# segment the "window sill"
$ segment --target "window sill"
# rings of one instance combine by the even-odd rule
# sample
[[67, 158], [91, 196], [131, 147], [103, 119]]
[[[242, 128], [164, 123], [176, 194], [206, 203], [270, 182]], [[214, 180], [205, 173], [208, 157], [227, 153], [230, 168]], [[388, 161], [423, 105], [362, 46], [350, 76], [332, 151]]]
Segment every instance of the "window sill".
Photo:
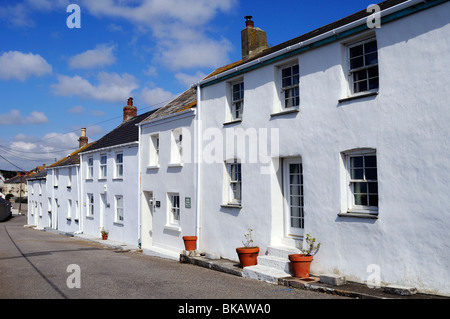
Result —
[[113, 224], [120, 226], [124, 226], [124, 222], [122, 221], [114, 221]]
[[167, 165], [169, 166], [168, 167], [172, 168], [173, 167], [183, 167], [183, 163], [171, 163]]
[[337, 215], [340, 217], [348, 217], [361, 218], [374, 219], [378, 219], [378, 210], [365, 210], [361, 209], [359, 210], [349, 209], [349, 210], [345, 212], [341, 212]]
[[231, 208], [240, 209], [242, 208], [241, 204], [235, 204], [229, 203], [227, 204], [221, 204], [220, 206], [224, 208]]
[[164, 225], [164, 229], [165, 229], [173, 231], [181, 232], [181, 227], [174, 225]]
[[241, 123], [242, 121], [242, 119], [238, 119], [229, 121], [223, 123], [224, 127], [226, 125], [229, 125], [237, 123]]
[[93, 178], [86, 178], [85, 181], [93, 181]]
[[378, 95], [379, 92], [377, 91], [367, 91], [369, 92], [358, 93], [348, 97], [344, 98], [338, 100], [339, 103], [347, 102], [352, 100], [364, 98]]
[[115, 181], [123, 181], [123, 177], [116, 177], [111, 180]]
[[155, 169], [159, 169], [160, 167], [160, 165], [149, 165], [145, 168], [149, 170]]
[[98, 181], [105, 181], [108, 179], [105, 177], [100, 177], [99, 176]]
[[293, 109], [288, 109], [278, 112], [270, 114], [271, 117], [274, 117], [283, 115], [296, 113], [300, 112], [300, 109], [298, 108], [291, 108]]

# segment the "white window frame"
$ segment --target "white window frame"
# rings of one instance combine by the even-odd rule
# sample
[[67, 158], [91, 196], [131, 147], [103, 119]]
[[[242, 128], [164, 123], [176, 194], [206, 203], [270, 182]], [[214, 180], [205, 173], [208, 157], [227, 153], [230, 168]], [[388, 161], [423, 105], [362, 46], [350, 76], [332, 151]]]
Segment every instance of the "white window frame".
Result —
[[94, 209], [94, 194], [90, 193], [87, 194], [86, 209], [86, 216], [89, 217], [93, 217], [95, 212]]
[[72, 217], [72, 200], [70, 199], [68, 199], [67, 206], [67, 219], [71, 219]]
[[148, 166], [151, 168], [158, 168], [159, 166], [159, 155], [160, 139], [159, 134], [151, 134], [149, 140], [149, 162]]
[[68, 170], [68, 179], [67, 188], [71, 188], [72, 184], [72, 167], [69, 167]]
[[170, 165], [175, 166], [182, 166], [183, 146], [183, 130], [182, 128], [178, 128], [171, 131], [171, 161]]
[[[231, 98], [230, 110], [231, 114], [231, 121], [237, 121], [242, 120], [243, 116], [244, 100], [245, 89], [244, 84], [244, 80], [242, 79], [231, 83], [230, 82]], [[240, 109], [239, 114], [238, 112], [238, 105]], [[237, 88], [237, 91], [235, 92], [235, 88]], [[235, 93], [238, 94], [238, 96], [235, 95]]]
[[54, 187], [57, 188], [59, 184], [59, 169], [54, 169], [53, 171], [54, 183]]
[[[348, 75], [349, 91], [351, 96], [364, 95], [364, 94], [378, 92], [379, 90], [379, 84], [378, 49], [378, 43], [376, 37], [372, 35], [347, 44], [346, 45], [346, 60]], [[362, 46], [363, 51], [363, 59], [366, 55], [365, 46], [363, 45], [375, 41], [377, 45], [377, 63], [366, 64], [365, 58], [363, 62], [363, 66], [356, 68], [352, 68], [351, 63], [351, 57], [350, 50], [355, 47]], [[362, 71], [366, 71], [367, 79], [366, 77], [367, 89], [365, 90], [360, 90], [356, 91], [355, 86], [354, 73]], [[371, 79], [378, 78], [378, 86], [375, 88], [369, 89], [369, 79], [368, 70], [376, 67], [378, 75], [371, 78]]]
[[[228, 194], [227, 205], [234, 205], [241, 206], [242, 202], [242, 165], [236, 158], [231, 161], [226, 161], [227, 182], [228, 190]], [[234, 166], [234, 171], [233, 169]]]
[[39, 212], [38, 210], [39, 217], [42, 217], [43, 209], [43, 204], [41, 201], [39, 204]]
[[[124, 169], [123, 158], [124, 160], [123, 152], [116, 152], [115, 155], [115, 170], [114, 175], [115, 179], [122, 179], [124, 175]], [[121, 161], [119, 161], [119, 156], [121, 156]]]
[[[279, 76], [280, 90], [281, 110], [285, 111], [290, 110], [298, 109], [300, 106], [300, 70], [298, 60], [279, 66]], [[289, 68], [292, 70], [294, 67], [298, 67], [298, 72], [297, 76], [291, 74], [290, 78], [291, 77], [294, 79], [293, 84], [285, 86], [283, 84], [283, 80], [288, 77], [283, 77], [283, 71]], [[298, 99], [298, 103], [290, 106], [286, 106], [286, 101], [292, 99]], [[298, 95], [294, 95], [290, 97], [286, 97], [286, 92], [290, 92], [297, 89], [298, 91]], [[295, 83], [295, 77], [297, 79], [297, 83]]]
[[86, 172], [87, 174], [86, 178], [89, 179], [93, 179], [94, 173], [94, 160], [93, 156], [89, 156], [87, 160], [87, 168]]
[[[379, 204], [378, 177], [378, 161], [377, 154], [375, 149], [360, 149], [358, 150], [348, 151], [344, 153], [344, 160], [346, 175], [347, 199], [347, 212], [352, 213], [363, 213], [376, 215], [378, 214]], [[357, 194], [366, 194], [367, 198], [367, 205], [362, 205], [355, 202], [355, 187], [357, 183], [361, 185], [365, 185], [365, 192], [358, 192]], [[361, 166], [352, 166], [352, 159], [358, 157], [363, 157], [363, 162]], [[372, 157], [375, 156], [375, 167], [366, 165], [366, 157]], [[375, 179], [373, 178], [367, 178], [367, 172], [369, 169], [373, 173], [374, 168], [377, 174]], [[352, 174], [352, 170], [362, 171], [362, 178], [356, 178], [356, 175]], [[376, 195], [376, 205], [370, 205], [370, 201], [371, 195], [374, 199]], [[376, 187], [376, 192], [373, 191]]]
[[[102, 153], [104, 154], [100, 154], [99, 167], [99, 179], [106, 179], [107, 177], [107, 167], [108, 157], [106, 153]], [[105, 159], [105, 161], [103, 164], [103, 159]]]
[[115, 222], [118, 223], [123, 223], [124, 221], [124, 199], [123, 195], [115, 195]]
[[180, 224], [181, 210], [180, 197], [179, 193], [168, 193], [168, 204], [169, 224], [172, 225], [179, 226]]

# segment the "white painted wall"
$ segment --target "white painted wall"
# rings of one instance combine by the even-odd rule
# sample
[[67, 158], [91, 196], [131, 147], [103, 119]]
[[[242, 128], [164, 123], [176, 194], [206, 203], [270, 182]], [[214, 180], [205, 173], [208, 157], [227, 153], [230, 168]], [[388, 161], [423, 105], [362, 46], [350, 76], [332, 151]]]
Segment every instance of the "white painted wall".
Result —
[[[193, 150], [194, 140], [195, 113], [191, 110], [181, 114], [149, 123], [142, 123], [140, 140], [141, 156], [140, 168], [141, 172], [142, 247], [144, 251], [159, 248], [178, 253], [185, 248], [182, 237], [186, 235], [191, 236], [196, 234], [196, 210], [197, 206], [196, 191], [196, 167]], [[172, 146], [172, 130], [181, 128], [183, 133], [183, 152], [182, 165], [173, 165], [170, 153], [175, 150]], [[168, 193], [177, 193], [180, 197], [180, 220], [178, 225], [170, 224], [170, 209]], [[159, 157], [158, 166], [150, 162], [150, 153], [151, 137], [154, 133], [159, 135]], [[149, 206], [149, 193], [153, 194], [153, 208]], [[187, 208], [185, 204], [185, 198], [191, 198], [191, 207]], [[160, 207], [156, 207], [156, 201], [160, 202]]]
[[[450, 260], [449, 228], [450, 220], [446, 214], [449, 199], [450, 161], [448, 96], [450, 42], [446, 39], [450, 31], [449, 14], [450, 4], [447, 3], [384, 25], [376, 31], [378, 46], [380, 85], [379, 95], [340, 103], [339, 99], [346, 97], [347, 82], [343, 67], [343, 45], [347, 40], [333, 43], [297, 56], [300, 67], [300, 113], [271, 117], [274, 106], [279, 100], [274, 81], [277, 65], [268, 65], [244, 74], [245, 90], [244, 120], [240, 123], [224, 126], [227, 103], [225, 81], [202, 89], [201, 113], [203, 132], [214, 127], [224, 132], [225, 128], [279, 128], [279, 141], [280, 157], [301, 156], [303, 164], [306, 221], [304, 231], [311, 234], [323, 244], [312, 265], [312, 273], [337, 273], [346, 276], [348, 280], [363, 282], [369, 277], [368, 266], [374, 264], [380, 266], [381, 284], [397, 284], [417, 287], [420, 291], [450, 295], [450, 283], [445, 280]], [[243, 236], [249, 226], [254, 229], [254, 239], [264, 253], [267, 246], [274, 244], [293, 244], [284, 239], [281, 174], [260, 174], [261, 165], [246, 163], [242, 164], [243, 196], [241, 209], [223, 208], [224, 163], [202, 164], [202, 209], [200, 243], [203, 250], [218, 253], [226, 258], [237, 260], [235, 248], [242, 245]], [[379, 200], [379, 219], [365, 219], [337, 216], [343, 208], [344, 197], [342, 152], [363, 147], [377, 149]]]
[[[127, 146], [119, 145], [115, 147], [83, 153], [81, 162], [83, 166], [81, 179], [83, 184], [81, 197], [82, 205], [83, 233], [94, 236], [101, 237], [100, 228], [103, 227], [109, 231], [109, 239], [138, 246], [138, 147], [137, 142]], [[114, 174], [115, 164], [115, 154], [118, 152], [123, 152], [123, 178], [115, 178]], [[123, 195], [124, 216], [124, 220], [120, 221], [116, 219], [116, 195]], [[107, 175], [106, 179], [99, 178], [100, 174], [99, 169], [100, 154], [107, 154]], [[86, 217], [87, 209], [87, 194], [90, 193], [94, 195], [94, 216], [90, 217]], [[86, 179], [87, 161], [89, 156], [93, 156], [94, 160], [94, 173], [92, 179]], [[102, 196], [104, 196], [106, 206], [101, 202]]]
[[[30, 180], [27, 182], [28, 190], [28, 203], [27, 220], [27, 224], [31, 226], [36, 226], [37, 229], [42, 229], [48, 225], [48, 202], [46, 190], [46, 179], [40, 179], [38, 180]], [[42, 215], [39, 214], [39, 208], [42, 203]], [[41, 192], [39, 192], [39, 183], [41, 183]]]

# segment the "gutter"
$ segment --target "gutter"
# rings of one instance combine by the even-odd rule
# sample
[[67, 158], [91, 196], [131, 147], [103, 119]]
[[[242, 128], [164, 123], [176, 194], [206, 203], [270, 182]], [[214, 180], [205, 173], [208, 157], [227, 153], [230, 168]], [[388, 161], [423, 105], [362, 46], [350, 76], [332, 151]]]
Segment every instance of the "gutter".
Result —
[[[200, 204], [201, 200], [200, 195], [201, 197], [201, 172], [202, 150], [202, 138], [201, 115], [201, 88], [199, 84], [196, 89], [197, 97], [197, 119], [196, 123], [197, 143], [197, 148], [196, 153], [197, 157], [196, 166], [197, 166], [196, 171], [196, 224], [195, 235], [200, 239], [200, 222], [201, 206]], [[200, 250], [200, 241], [198, 238], [197, 243], [197, 250]]]
[[[329, 43], [344, 37], [369, 29], [367, 25], [367, 20], [373, 15], [369, 15], [365, 17], [345, 25], [326, 32], [320, 35], [285, 48], [244, 64], [223, 72], [212, 77], [201, 81], [193, 85], [201, 88], [214, 84], [241, 74], [285, 58], [292, 55], [298, 54], [318, 46]], [[378, 12], [381, 19], [381, 23], [387, 23], [400, 18], [428, 8], [449, 1], [447, 0], [410, 0]], [[423, 3], [423, 4], [414, 8], [409, 7]]]
[[121, 144], [119, 144], [101, 148], [95, 149], [90, 151], [82, 152], [80, 153], [80, 157], [83, 155], [89, 154], [102, 151], [106, 151], [111, 150], [117, 148], [121, 148], [129, 146], [138, 146], [139, 141], [136, 141], [127, 143]]

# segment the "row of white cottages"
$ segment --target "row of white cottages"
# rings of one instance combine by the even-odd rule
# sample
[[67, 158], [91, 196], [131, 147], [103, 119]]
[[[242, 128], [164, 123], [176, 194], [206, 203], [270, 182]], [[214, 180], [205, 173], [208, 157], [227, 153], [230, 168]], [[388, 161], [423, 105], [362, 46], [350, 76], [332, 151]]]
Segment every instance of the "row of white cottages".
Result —
[[312, 264], [312, 274], [330, 273], [345, 276], [347, 280], [364, 283], [375, 278], [380, 285], [392, 284], [416, 287], [419, 292], [450, 295], [450, 283], [447, 279], [450, 268], [450, 214], [446, 213], [450, 200], [449, 94], [450, 44], [450, 4], [445, 1], [388, 1], [379, 3], [378, 28], [367, 23], [369, 13], [365, 10], [276, 46], [267, 48], [265, 32], [255, 27], [249, 16], [242, 31], [243, 59], [217, 70], [162, 108], [138, 116], [131, 98], [124, 110], [124, 122], [96, 143], [86, 145], [70, 156], [29, 180], [29, 202], [28, 223], [39, 228], [50, 227], [66, 232], [76, 232], [98, 236], [102, 227], [108, 230], [110, 239], [140, 246], [144, 253], [177, 259], [184, 248], [182, 235], [198, 235], [197, 249], [237, 261], [235, 248], [241, 246], [248, 229], [253, 229], [253, 240], [260, 248], [260, 258], [280, 249], [290, 253], [308, 233], [323, 243]]

